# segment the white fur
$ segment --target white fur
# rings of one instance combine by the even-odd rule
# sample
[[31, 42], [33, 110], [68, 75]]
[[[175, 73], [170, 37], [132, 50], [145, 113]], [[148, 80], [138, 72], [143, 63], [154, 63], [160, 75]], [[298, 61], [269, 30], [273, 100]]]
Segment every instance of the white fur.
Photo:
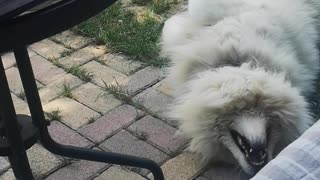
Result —
[[269, 160], [275, 156], [280, 150], [306, 130], [312, 123], [307, 104], [303, 96], [311, 93], [314, 89], [314, 81], [319, 70], [319, 57], [316, 45], [319, 39], [317, 30], [318, 24], [316, 17], [319, 15], [320, 1], [314, 0], [189, 0], [189, 11], [178, 14], [167, 20], [163, 29], [162, 40], [162, 54], [172, 61], [169, 78], [171, 82], [176, 88], [176, 102], [172, 105], [171, 117], [179, 121], [182, 132], [191, 139], [190, 150], [200, 155], [203, 161], [224, 160], [230, 152], [247, 173], [254, 174], [251, 166], [245, 161], [244, 157], [231, 138], [229, 129], [236, 129], [244, 134], [249, 138], [266, 138], [266, 129], [268, 124], [275, 124], [272, 129], [268, 147]]

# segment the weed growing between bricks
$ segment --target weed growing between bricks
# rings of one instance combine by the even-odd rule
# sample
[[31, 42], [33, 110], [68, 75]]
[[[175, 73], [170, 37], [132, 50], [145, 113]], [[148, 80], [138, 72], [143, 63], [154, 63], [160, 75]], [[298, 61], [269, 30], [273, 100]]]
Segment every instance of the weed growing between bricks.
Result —
[[86, 82], [87, 82], [91, 81], [93, 74], [92, 76], [91, 72], [86, 72], [88, 71], [84, 68], [79, 67], [81, 66], [74, 65], [68, 69], [67, 72], [68, 73], [72, 74], [72, 75], [76, 76], [80, 79]]
[[86, 82], [87, 82], [91, 81], [93, 74], [92, 76], [91, 72], [87, 72], [87, 70], [86, 69], [81, 67], [77, 65], [74, 65], [69, 68], [65, 68], [57, 59], [53, 58], [48, 60], [50, 61], [56, 66], [65, 70], [66, 72], [71, 74]]
[[56, 66], [60, 68], [63, 68], [64, 69], [63, 65], [55, 58], [49, 58], [48, 60], [50, 61]]
[[65, 97], [67, 97], [73, 99], [74, 99], [72, 92], [72, 88], [71, 88], [70, 84], [69, 84], [65, 82], [63, 82], [62, 87], [62, 91], [61, 95]]
[[61, 54], [61, 57], [65, 57], [70, 55], [72, 52], [72, 51], [65, 50], [65, 52], [64, 50]]
[[106, 65], [105, 61], [102, 60], [98, 58], [94, 58], [93, 60], [103, 65]]
[[102, 80], [104, 84], [104, 88], [103, 88], [107, 94], [111, 94], [126, 104], [133, 106], [145, 112], [154, 117], [161, 119], [159, 116], [143, 106], [142, 103], [141, 104], [139, 100], [133, 100], [133, 93], [130, 92], [126, 87], [121, 85], [116, 81], [116, 84], [118, 85], [111, 85]]
[[89, 118], [88, 124], [90, 124], [96, 121], [96, 118], [94, 117], [90, 117], [92, 118]]
[[48, 112], [44, 112], [45, 114], [46, 120], [50, 122], [55, 120], [60, 121], [61, 121], [62, 117], [60, 114], [61, 113], [60, 110], [56, 110], [54, 111]]

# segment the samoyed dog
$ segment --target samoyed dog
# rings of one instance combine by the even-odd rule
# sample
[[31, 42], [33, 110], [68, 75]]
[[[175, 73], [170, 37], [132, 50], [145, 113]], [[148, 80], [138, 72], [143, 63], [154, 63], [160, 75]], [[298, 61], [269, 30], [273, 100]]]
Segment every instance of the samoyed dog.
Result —
[[306, 100], [306, 96], [314, 91], [314, 83], [319, 70], [319, 53], [317, 47], [319, 36], [318, 32], [320, 0], [189, 0], [188, 10], [172, 17], [166, 21], [163, 29], [161, 42], [162, 54], [172, 62], [168, 79], [176, 90], [175, 100], [170, 109], [170, 117], [178, 121], [180, 130], [190, 139], [189, 150], [199, 155], [200, 159], [206, 164], [219, 161], [238, 164], [248, 174], [253, 175], [272, 159], [285, 147], [305, 131], [313, 122]]

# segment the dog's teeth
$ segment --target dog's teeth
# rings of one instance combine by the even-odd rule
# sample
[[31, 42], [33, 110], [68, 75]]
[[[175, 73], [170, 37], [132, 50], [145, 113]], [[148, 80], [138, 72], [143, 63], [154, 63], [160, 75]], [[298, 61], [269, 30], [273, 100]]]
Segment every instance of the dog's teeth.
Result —
[[264, 159], [265, 158], [267, 154], [266, 153], [261, 151], [260, 154], [262, 159]]
[[237, 139], [240, 145], [243, 146], [243, 144], [242, 139], [238, 136], [237, 135]]
[[249, 151], [251, 154], [253, 151], [253, 149], [251, 147]]
[[259, 162], [251, 162], [253, 165], [258, 166], [263, 164], [265, 162], [263, 161]]
[[248, 158], [248, 154], [246, 152], [245, 157]]

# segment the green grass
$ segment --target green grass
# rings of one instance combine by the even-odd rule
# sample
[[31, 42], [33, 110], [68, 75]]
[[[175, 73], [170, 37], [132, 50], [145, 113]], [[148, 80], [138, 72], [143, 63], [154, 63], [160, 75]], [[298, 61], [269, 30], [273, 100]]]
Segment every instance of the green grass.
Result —
[[165, 12], [170, 9], [170, 8], [173, 4], [177, 4], [178, 2], [178, 0], [132, 0], [132, 3], [141, 6], [145, 6], [154, 12], [158, 14], [161, 14]]
[[69, 86], [71, 85], [65, 82], [63, 82], [62, 87], [62, 91], [61, 95], [64, 97], [72, 98], [73, 100], [72, 90], [71, 86]]
[[124, 87], [120, 85], [117, 82], [117, 85], [110, 85], [103, 81], [104, 85], [104, 89], [107, 94], [111, 94], [117, 98], [118, 99], [127, 104], [132, 105], [136, 105], [134, 101], [133, 100], [133, 94]]
[[[110, 85], [106, 83], [103, 80], [104, 86], [103, 88], [106, 94], [107, 95], [111, 94], [115, 97], [120, 100], [124, 103], [135, 107], [138, 109], [143, 111], [154, 117], [162, 119], [156, 114], [157, 113], [154, 113], [145, 107], [143, 105], [139, 99], [137, 100], [133, 100], [133, 96], [136, 94], [134, 94], [127, 89], [126, 87], [122, 86], [117, 83], [117, 85]], [[143, 114], [138, 114], [136, 118], [138, 119], [143, 116], [145, 115]]]
[[95, 122], [96, 118], [94, 117], [90, 117], [88, 121], [88, 124], [90, 124], [94, 122]]
[[106, 65], [105, 61], [102, 60], [98, 58], [97, 58], [93, 59], [93, 60], [103, 65]]
[[151, 0], [132, 0], [132, 3], [137, 5], [144, 6], [148, 4]]
[[[81, 67], [77, 65], [74, 65], [69, 68], [65, 68], [57, 59], [49, 59], [54, 65], [65, 70], [66, 72], [78, 77], [80, 79], [86, 82], [92, 81], [91, 80], [93, 75], [84, 68]], [[63, 86], [64, 89], [68, 88], [64, 86]]]
[[74, 30], [79, 33], [84, 34], [95, 39], [99, 42], [107, 45], [115, 52], [120, 52], [130, 57], [135, 60], [138, 60], [150, 65], [161, 67], [167, 65], [167, 60], [159, 57], [159, 48], [158, 43], [163, 25], [164, 19], [156, 13], [161, 12], [168, 8], [172, 4], [165, 1], [159, 0], [147, 2], [147, 0], [134, 0], [135, 3], [143, 5], [147, 3], [146, 10], [144, 11], [137, 17], [135, 13], [127, 9], [122, 7], [120, 3], [116, 3], [109, 8], [93, 18], [77, 26]]
[[45, 116], [48, 121], [54, 121], [55, 120], [60, 121], [62, 117], [60, 114], [60, 110], [54, 110], [56, 111], [49, 112], [45, 112]]
[[61, 53], [61, 57], [65, 57], [70, 55], [72, 52], [72, 51], [65, 50]]
[[91, 81], [92, 77], [92, 75], [89, 71], [88, 73], [87, 70], [83, 68], [82, 68], [79, 66], [73, 65], [75, 66], [73, 66], [68, 69], [67, 68], [67, 73], [69, 73], [73, 75], [78, 77], [80, 79], [86, 82], [87, 82]]
[[55, 58], [49, 58], [48, 60], [50, 61], [56, 66], [60, 68], [63, 68], [64, 69], [63, 65]]
[[151, 4], [150, 3], [150, 8], [156, 13], [163, 13], [170, 9], [171, 5], [173, 4], [177, 4], [178, 2], [178, 0], [153, 0]]

